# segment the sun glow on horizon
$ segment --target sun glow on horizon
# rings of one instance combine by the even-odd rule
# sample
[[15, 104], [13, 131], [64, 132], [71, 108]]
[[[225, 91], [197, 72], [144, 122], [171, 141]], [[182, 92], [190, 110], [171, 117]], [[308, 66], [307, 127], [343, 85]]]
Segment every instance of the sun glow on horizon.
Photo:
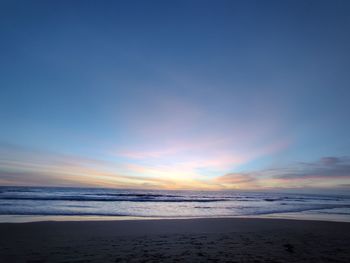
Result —
[[[350, 166], [350, 159], [330, 159], [325, 158], [320, 161], [295, 167], [279, 168], [237, 173], [227, 171], [221, 166], [217, 170], [216, 162], [209, 163], [203, 168], [201, 162], [177, 166], [176, 162], [166, 165], [157, 165], [157, 159], [154, 165], [145, 165], [130, 163], [125, 165], [125, 159], [121, 163], [102, 160], [97, 160], [76, 156], [56, 154], [47, 152], [36, 151], [14, 146], [2, 146], [2, 157], [0, 161], [0, 167], [2, 174], [0, 181], [0, 185], [57, 186], [73, 186], [144, 189], [185, 190], [264, 190], [309, 187], [325, 188], [333, 185], [333, 187], [345, 185], [348, 181], [344, 167]], [[145, 156], [154, 158], [154, 155], [142, 154]], [[158, 155], [156, 159], [162, 157]]]

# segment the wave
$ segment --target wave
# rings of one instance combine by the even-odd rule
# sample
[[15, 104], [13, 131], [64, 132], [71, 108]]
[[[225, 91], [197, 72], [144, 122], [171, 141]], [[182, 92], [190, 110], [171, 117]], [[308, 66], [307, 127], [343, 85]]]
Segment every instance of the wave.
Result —
[[[131, 213], [126, 213], [106, 211], [93, 211], [89, 212], [85, 211], [71, 211], [67, 210], [63, 211], [51, 210], [37, 210], [26, 210], [22, 211], [12, 210], [0, 210], [0, 215], [15, 215], [56, 216], [124, 216], [147, 217], [177, 218], [188, 217], [202, 217], [201, 215], [191, 214], [168, 215], [162, 214], [163, 215], [147, 214]], [[229, 214], [220, 214], [216, 215], [210, 214], [206, 215], [209, 217], [215, 216], [216, 217], [225, 217], [229, 216], [233, 217], [238, 216], [256, 216], [276, 214], [285, 213], [293, 213], [311, 211], [318, 211], [318, 213], [334, 214], [339, 215], [349, 215], [350, 213], [341, 211], [332, 213], [327, 211], [322, 212], [322, 210], [338, 208], [350, 208], [350, 205], [331, 205], [329, 206], [319, 206], [299, 208], [290, 209], [282, 210], [274, 210], [252, 211], [247, 213]], [[210, 209], [210, 207], [194, 207], [197, 208], [201, 208]]]
[[322, 201], [342, 201], [347, 199], [333, 198], [302, 198], [280, 197], [270, 198], [252, 197], [248, 198], [244, 197], [226, 196], [227, 197], [191, 196], [172, 195], [152, 194], [125, 194], [121, 193], [117, 194], [89, 194], [85, 193], [80, 195], [56, 195], [50, 194], [46, 196], [44, 195], [8, 195], [0, 194], [0, 200], [34, 200], [43, 201], [84, 201], [111, 202], [121, 202], [125, 201], [132, 202], [217, 202], [226, 201], [249, 202], [253, 201], [258, 202], [264, 201], [267, 202], [280, 202], [285, 201], [280, 205], [285, 205], [285, 202], [299, 202]]
[[127, 197], [147, 197], [151, 198], [162, 197], [182, 197], [178, 195], [172, 195], [154, 194], [137, 194], [121, 193], [115, 194], [101, 193], [97, 193], [95, 194], [85, 194], [83, 195], [94, 196], [110, 196]]
[[71, 196], [47, 197], [43, 197], [39, 196], [35, 197], [31, 196], [32, 197], [20, 196], [5, 196], [0, 198], [0, 200], [21, 200], [44, 201], [79, 201], [86, 202], [90, 201], [101, 202], [214, 202], [227, 201], [227, 199], [171, 199], [160, 199], [138, 198], [129, 198], [131, 199], [123, 198], [119, 198], [107, 197], [109, 198], [97, 197]]
[[321, 213], [327, 213], [349, 216], [350, 200], [349, 196], [339, 196], [316, 195], [276, 193], [241, 192], [177, 191], [130, 190], [67, 188], [14, 188], [0, 187], [0, 215], [32, 215], [43, 216], [47, 215], [54, 216], [126, 216], [175, 218], [188, 217], [200, 217], [255, 216], [284, 213], [309, 213], [306, 211], [319, 210], [308, 214]]
[[[244, 214], [247, 215], [266, 215], [270, 214], [289, 213], [293, 213], [310, 211], [321, 210], [331, 209], [338, 208], [350, 208], [350, 205], [319, 205], [319, 206], [299, 207], [295, 208], [283, 209], [275, 209], [259, 211], [253, 211], [255, 212]], [[337, 212], [332, 213], [328, 212], [331, 214], [341, 214]]]
[[64, 212], [48, 211], [5, 211], [0, 211], [0, 215], [27, 215], [46, 216], [133, 216], [130, 214], [115, 213], [91, 212], [72, 212], [66, 211]]

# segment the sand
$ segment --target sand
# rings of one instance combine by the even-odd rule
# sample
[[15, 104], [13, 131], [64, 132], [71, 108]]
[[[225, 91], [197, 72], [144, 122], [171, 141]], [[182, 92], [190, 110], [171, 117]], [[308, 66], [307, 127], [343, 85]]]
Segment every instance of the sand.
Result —
[[220, 218], [220, 219], [145, 220], [113, 221], [49, 222], [17, 223], [0, 223], [0, 262], [8, 263], [17, 262], [316, 262], [350, 262], [350, 223], [271, 219]]

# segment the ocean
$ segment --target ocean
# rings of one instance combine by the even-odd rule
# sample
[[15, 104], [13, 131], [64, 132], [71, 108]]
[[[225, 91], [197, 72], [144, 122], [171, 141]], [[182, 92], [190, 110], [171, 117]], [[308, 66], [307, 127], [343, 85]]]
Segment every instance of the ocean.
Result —
[[135, 218], [183, 218], [216, 217], [263, 217], [309, 219], [340, 221], [350, 222], [350, 196], [338, 195], [293, 194], [232, 191], [177, 191], [155, 190], [130, 190], [86, 188], [24, 187], [0, 187], [0, 221], [4, 222], [31, 221], [38, 221], [54, 219], [62, 219], [67, 220], [71, 219], [88, 220], [92, 218], [96, 219]]

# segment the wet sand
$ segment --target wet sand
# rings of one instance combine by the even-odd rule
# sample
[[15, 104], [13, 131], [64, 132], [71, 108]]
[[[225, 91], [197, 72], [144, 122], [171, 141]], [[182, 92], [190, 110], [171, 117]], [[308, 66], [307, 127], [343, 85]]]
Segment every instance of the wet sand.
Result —
[[147, 220], [112, 221], [50, 222], [16, 223], [0, 223], [0, 262], [170, 262], [350, 262], [350, 223], [274, 219], [228, 218], [215, 219]]

